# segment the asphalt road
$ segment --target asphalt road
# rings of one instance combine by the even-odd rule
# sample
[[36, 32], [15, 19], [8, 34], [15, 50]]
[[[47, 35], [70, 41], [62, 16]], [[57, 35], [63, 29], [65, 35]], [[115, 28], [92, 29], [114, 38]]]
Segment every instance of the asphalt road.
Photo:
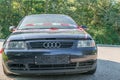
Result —
[[[76, 75], [68, 75], [52, 76], [25, 76], [27, 77], [23, 76], [25, 77], [21, 76], [9, 76], [9, 77], [4, 74], [3, 71], [1, 63], [1, 54], [0, 57], [0, 80], [120, 80], [120, 47], [98, 47], [98, 67], [96, 73], [93, 75], [78, 74]], [[0, 43], [0, 49], [2, 44], [3, 43]]]

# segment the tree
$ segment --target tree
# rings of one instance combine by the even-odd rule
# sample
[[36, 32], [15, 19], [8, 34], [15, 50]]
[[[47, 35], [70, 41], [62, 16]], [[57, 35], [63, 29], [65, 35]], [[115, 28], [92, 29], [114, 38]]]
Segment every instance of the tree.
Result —
[[17, 26], [19, 21], [25, 16], [27, 15], [34, 14], [41, 14], [45, 13], [54, 14], [65, 14], [70, 16], [76, 21], [78, 25], [85, 25], [89, 27], [89, 29], [88, 31], [93, 37], [96, 41], [97, 43], [116, 44], [120, 44], [120, 25], [119, 27], [120, 21], [120, 6], [120, 2], [116, 2], [116, 0], [0, 0], [0, 38], [6, 38], [10, 33], [8, 30], [8, 29], [10, 25], [14, 25]]

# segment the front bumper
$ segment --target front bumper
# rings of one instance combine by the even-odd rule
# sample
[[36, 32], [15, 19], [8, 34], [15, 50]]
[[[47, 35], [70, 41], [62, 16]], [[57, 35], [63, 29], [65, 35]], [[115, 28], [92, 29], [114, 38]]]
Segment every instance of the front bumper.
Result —
[[[97, 49], [95, 48], [90, 48], [88, 49], [83, 49], [79, 50], [81, 49], [71, 50], [44, 50], [46, 51], [42, 50], [32, 50], [20, 51], [16, 51], [12, 50], [14, 51], [5, 50], [3, 54], [2, 53], [3, 62], [3, 66], [5, 70], [9, 73], [20, 75], [26, 74], [43, 75], [49, 75], [53, 74], [51, 75], [58, 74], [69, 74], [78, 73], [82, 73], [92, 70], [96, 68], [97, 54]], [[41, 56], [43, 55], [53, 55], [51, 56], [58, 55], [64, 55], [69, 57], [69, 59], [68, 63], [64, 62], [65, 63], [56, 63], [56, 61], [54, 65], [54, 63], [47, 64], [49, 63], [45, 64], [46, 63], [42, 64], [38, 62], [40, 61], [37, 61], [36, 56]], [[62, 61], [63, 62], [65, 59], [62, 60]]]

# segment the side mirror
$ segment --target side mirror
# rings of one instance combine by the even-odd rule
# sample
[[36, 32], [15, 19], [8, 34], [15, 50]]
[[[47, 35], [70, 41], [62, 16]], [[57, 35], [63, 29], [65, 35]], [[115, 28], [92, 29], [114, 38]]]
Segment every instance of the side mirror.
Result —
[[11, 32], [15, 31], [15, 26], [10, 26], [9, 29], [10, 33]]
[[89, 29], [86, 27], [88, 26], [81, 25], [81, 27], [85, 30]]

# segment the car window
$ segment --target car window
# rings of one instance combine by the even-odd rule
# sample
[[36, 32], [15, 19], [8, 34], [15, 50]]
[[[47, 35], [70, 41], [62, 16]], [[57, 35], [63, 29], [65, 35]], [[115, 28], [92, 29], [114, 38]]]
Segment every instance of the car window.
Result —
[[72, 29], [76, 27], [76, 25], [75, 21], [71, 18], [67, 16], [63, 15], [35, 15], [31, 16], [28, 16], [24, 18], [24, 19], [19, 26], [18, 29], [37, 29], [35, 28], [39, 29], [37, 28], [43, 29], [52, 28], [67, 29]]

